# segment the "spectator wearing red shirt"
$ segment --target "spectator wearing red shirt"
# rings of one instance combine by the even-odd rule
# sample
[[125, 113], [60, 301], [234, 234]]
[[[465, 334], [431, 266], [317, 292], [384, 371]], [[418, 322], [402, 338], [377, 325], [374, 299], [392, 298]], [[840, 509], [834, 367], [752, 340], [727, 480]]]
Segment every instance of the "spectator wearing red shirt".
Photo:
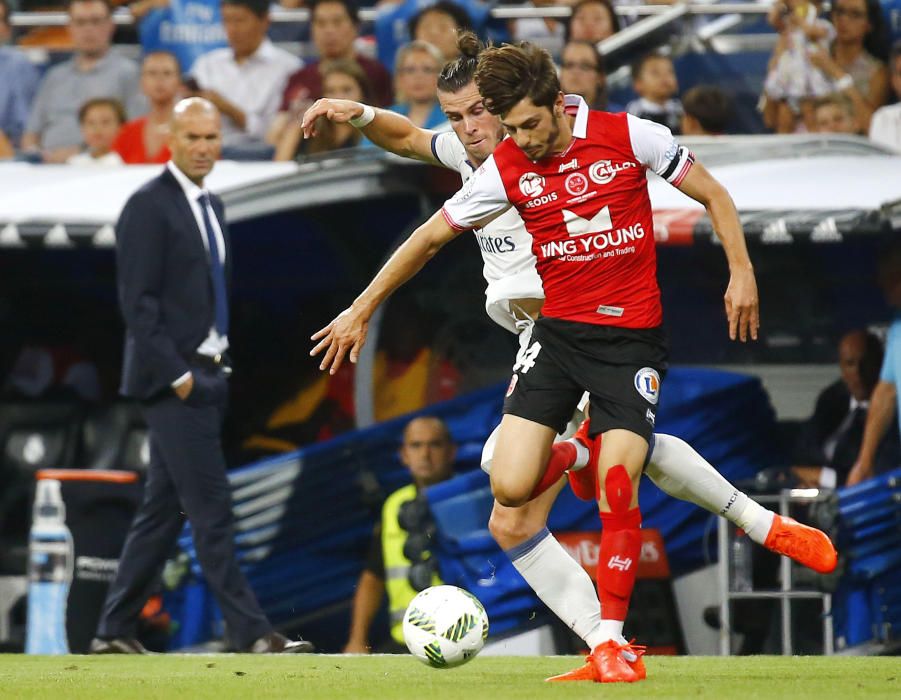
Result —
[[309, 3], [311, 14], [311, 34], [319, 60], [304, 67], [291, 76], [285, 89], [279, 112], [267, 139], [271, 143], [277, 143], [289, 120], [293, 118], [299, 119], [312, 103], [323, 95], [322, 86], [322, 64], [332, 60], [341, 59], [355, 61], [363, 70], [373, 91], [373, 98], [376, 105], [385, 107], [393, 103], [393, 87], [391, 75], [380, 62], [356, 52], [354, 43], [358, 36], [359, 20], [356, 7], [351, 0], [313, 0]]
[[178, 98], [182, 87], [178, 60], [174, 54], [164, 51], [158, 51], [146, 55], [143, 61], [141, 73], [141, 88], [150, 105], [149, 113], [137, 119], [130, 121], [123, 126], [113, 146], [115, 150], [126, 164], [135, 164], [166, 163], [170, 158], [170, 152], [167, 145], [168, 127], [174, 105]]

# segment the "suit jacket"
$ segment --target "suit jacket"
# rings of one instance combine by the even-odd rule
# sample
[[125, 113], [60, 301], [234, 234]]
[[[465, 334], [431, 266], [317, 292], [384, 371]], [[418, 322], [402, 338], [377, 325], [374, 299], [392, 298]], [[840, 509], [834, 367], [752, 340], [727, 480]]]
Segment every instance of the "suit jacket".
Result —
[[[822, 391], [817, 400], [813, 416], [803, 425], [795, 456], [795, 464], [825, 466], [836, 469], [838, 485], [843, 485], [855, 462], [862, 442], [865, 424], [865, 412], [860, 413], [856, 420], [847, 425], [843, 433], [839, 436], [831, 459], [827, 459], [824, 450], [825, 442], [835, 435], [850, 411], [850, 394], [843, 381], [838, 380]], [[897, 467], [901, 458], [897, 422], [894, 421], [878, 447], [874, 467], [875, 473], [881, 473]]]
[[[125, 396], [146, 399], [170, 387], [171, 383], [190, 370], [189, 360], [209, 333], [215, 313], [210, 264], [200, 231], [184, 192], [172, 173], [166, 168], [160, 175], [143, 186], [129, 198], [116, 225], [118, 294], [126, 331], [120, 391]], [[211, 194], [211, 205], [222, 230], [226, 251], [226, 280], [230, 277], [231, 251], [221, 198]]]

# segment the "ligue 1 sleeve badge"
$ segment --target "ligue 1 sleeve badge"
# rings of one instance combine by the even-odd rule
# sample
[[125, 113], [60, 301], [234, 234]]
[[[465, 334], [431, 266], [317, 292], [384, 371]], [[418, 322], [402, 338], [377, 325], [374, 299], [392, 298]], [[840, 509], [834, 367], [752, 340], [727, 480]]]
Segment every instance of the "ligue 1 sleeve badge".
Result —
[[637, 371], [634, 378], [634, 385], [639, 394], [645, 399], [653, 405], [657, 404], [659, 396], [660, 380], [658, 372], [654, 369], [649, 367], [644, 367]]

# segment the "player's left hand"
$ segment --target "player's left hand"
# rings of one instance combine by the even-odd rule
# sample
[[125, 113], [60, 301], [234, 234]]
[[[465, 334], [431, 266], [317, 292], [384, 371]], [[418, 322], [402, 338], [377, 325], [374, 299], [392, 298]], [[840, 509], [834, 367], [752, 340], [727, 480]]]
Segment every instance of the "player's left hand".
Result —
[[368, 327], [368, 317], [351, 306], [343, 311], [325, 327], [310, 337], [312, 341], [320, 341], [310, 352], [311, 357], [326, 351], [320, 364], [320, 370], [328, 370], [331, 375], [335, 374], [343, 363], [345, 356], [349, 356], [351, 363], [356, 364], [360, 351], [365, 343]]
[[743, 342], [747, 341], [749, 335], [754, 340], [758, 340], [759, 318], [759, 302], [756, 279], [752, 268], [740, 270], [733, 270], [730, 279], [724, 298], [726, 313], [729, 325], [729, 336], [732, 341], [738, 338]]

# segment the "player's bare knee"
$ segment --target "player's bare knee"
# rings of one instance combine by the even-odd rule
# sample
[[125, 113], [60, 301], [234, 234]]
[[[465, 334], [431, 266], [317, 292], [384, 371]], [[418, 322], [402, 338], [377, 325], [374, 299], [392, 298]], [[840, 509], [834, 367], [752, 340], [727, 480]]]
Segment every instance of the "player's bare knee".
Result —
[[532, 517], [527, 508], [508, 508], [496, 503], [489, 520], [489, 530], [495, 540], [502, 549], [510, 549], [528, 540], [545, 526], [545, 521], [541, 518]]
[[620, 464], [608, 469], [604, 481], [604, 491], [607, 503], [612, 513], [624, 513], [629, 510], [633, 496], [632, 478], [624, 466]]

